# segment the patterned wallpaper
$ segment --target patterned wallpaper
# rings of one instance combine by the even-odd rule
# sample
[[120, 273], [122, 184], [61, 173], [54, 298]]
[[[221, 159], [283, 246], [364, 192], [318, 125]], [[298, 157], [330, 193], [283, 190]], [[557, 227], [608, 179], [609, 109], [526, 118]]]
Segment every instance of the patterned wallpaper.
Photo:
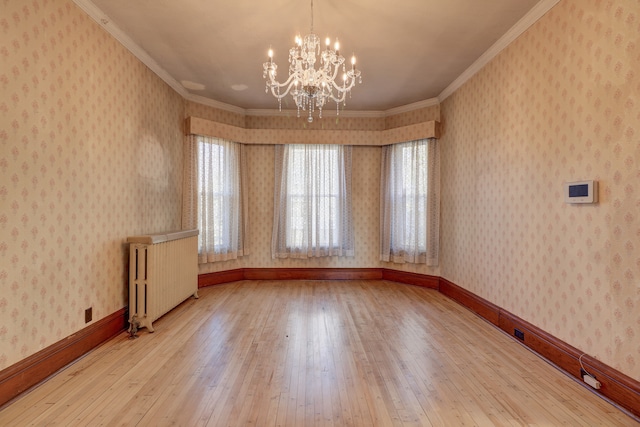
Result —
[[70, 1], [33, 0], [28, 2], [5, 1], [0, 4], [0, 264], [0, 370], [84, 328], [84, 309], [93, 306], [93, 320], [100, 319], [126, 306], [128, 276], [126, 236], [179, 228], [181, 207], [183, 101], [179, 96]]
[[[640, 145], [638, 141], [640, 78], [638, 1], [562, 0], [555, 8], [441, 105], [383, 118], [328, 117], [313, 124], [323, 129], [374, 130], [392, 129], [442, 117], [443, 225], [441, 267], [387, 265], [378, 261], [380, 147], [354, 146], [353, 172], [356, 257], [309, 260], [271, 260], [270, 237], [273, 213], [273, 146], [248, 145], [251, 253], [239, 260], [201, 266], [201, 273], [244, 267], [390, 267], [419, 273], [440, 275], [505, 308], [636, 379], [640, 379], [640, 217]], [[0, 370], [83, 328], [84, 309], [93, 305], [95, 321], [126, 306], [126, 236], [180, 228], [183, 119], [190, 115], [250, 129], [297, 129], [304, 125], [286, 118], [245, 117], [182, 99], [69, 1], [34, 0], [30, 2], [2, 2], [0, 17], [0, 89]], [[600, 181], [600, 204], [593, 206], [569, 206], [562, 201], [562, 182], [592, 178]]]
[[[443, 121], [442, 156], [442, 276], [493, 302], [628, 375], [640, 381], [640, 9], [638, 1], [562, 0], [559, 4], [441, 105]], [[598, 179], [600, 203], [596, 205], [567, 205], [563, 198], [563, 181]]]

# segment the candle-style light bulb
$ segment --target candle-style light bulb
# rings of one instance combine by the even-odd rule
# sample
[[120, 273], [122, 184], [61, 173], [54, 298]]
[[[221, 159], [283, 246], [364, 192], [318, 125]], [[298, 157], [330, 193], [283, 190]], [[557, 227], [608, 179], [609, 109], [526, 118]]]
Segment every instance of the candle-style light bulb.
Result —
[[273, 50], [271, 48], [268, 50], [268, 54], [269, 62], [271, 63], [273, 59]]
[[328, 36], [325, 41], [327, 51], [329, 49], [331, 42], [330, 43], [330, 39]]
[[356, 59], [355, 55], [354, 57], [353, 55], [351, 59], [352, 69], [355, 69]]
[[335, 50], [337, 55], [339, 55], [340, 44], [338, 39], [336, 39], [334, 46]]

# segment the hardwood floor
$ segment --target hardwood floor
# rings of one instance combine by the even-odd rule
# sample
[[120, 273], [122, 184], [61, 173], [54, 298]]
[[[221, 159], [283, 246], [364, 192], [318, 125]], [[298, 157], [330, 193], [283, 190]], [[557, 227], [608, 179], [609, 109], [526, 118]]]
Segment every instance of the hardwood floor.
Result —
[[432, 290], [388, 281], [244, 281], [200, 289], [200, 300], [189, 300], [153, 324], [157, 332], [140, 331], [139, 338], [130, 340], [125, 332], [95, 350], [0, 410], [0, 425], [125, 425], [130, 426], [191, 425], [224, 426], [248, 425], [267, 426], [456, 426], [583, 425], [622, 426], [637, 425], [635, 420], [570, 379], [506, 335], [446, 297]]

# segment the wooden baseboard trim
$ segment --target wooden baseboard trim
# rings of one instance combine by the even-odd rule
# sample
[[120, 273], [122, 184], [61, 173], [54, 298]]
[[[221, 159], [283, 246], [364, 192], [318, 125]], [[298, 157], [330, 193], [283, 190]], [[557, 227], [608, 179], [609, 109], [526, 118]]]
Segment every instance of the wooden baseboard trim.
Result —
[[198, 288], [242, 280], [363, 280], [382, 279], [382, 274], [381, 269], [375, 268], [363, 268], [359, 269], [353, 268], [338, 269], [332, 268], [246, 268], [210, 273], [199, 275], [198, 284]]
[[244, 270], [244, 275], [246, 280], [357, 280], [382, 279], [382, 274], [380, 269], [374, 268], [369, 269], [365, 268], [289, 268], [268, 268], [264, 269], [256, 268], [248, 268]]
[[439, 277], [390, 269], [382, 269], [382, 279], [400, 283], [426, 287], [432, 289], [439, 290]]
[[198, 288], [200, 288], [226, 283], [237, 281], [244, 280], [244, 269], [235, 269], [233, 270], [229, 270], [217, 272], [202, 274], [198, 275]]
[[104, 342], [126, 329], [127, 323], [127, 309], [123, 308], [68, 337], [40, 351], [5, 369], [0, 372], [0, 406], [4, 404], [43, 380]]
[[455, 284], [445, 279], [440, 278], [439, 287], [440, 292], [459, 303], [491, 323], [497, 326], [499, 323], [500, 308], [494, 304]]

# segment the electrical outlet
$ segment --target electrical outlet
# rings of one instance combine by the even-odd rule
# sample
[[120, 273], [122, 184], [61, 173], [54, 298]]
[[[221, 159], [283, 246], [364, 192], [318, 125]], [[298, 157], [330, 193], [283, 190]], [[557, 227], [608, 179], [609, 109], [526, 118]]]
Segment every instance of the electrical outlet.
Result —
[[85, 310], [85, 323], [88, 323], [92, 321], [92, 307], [90, 307]]
[[514, 328], [514, 336], [519, 339], [523, 341], [524, 341], [524, 332], [519, 330], [520, 329]]

